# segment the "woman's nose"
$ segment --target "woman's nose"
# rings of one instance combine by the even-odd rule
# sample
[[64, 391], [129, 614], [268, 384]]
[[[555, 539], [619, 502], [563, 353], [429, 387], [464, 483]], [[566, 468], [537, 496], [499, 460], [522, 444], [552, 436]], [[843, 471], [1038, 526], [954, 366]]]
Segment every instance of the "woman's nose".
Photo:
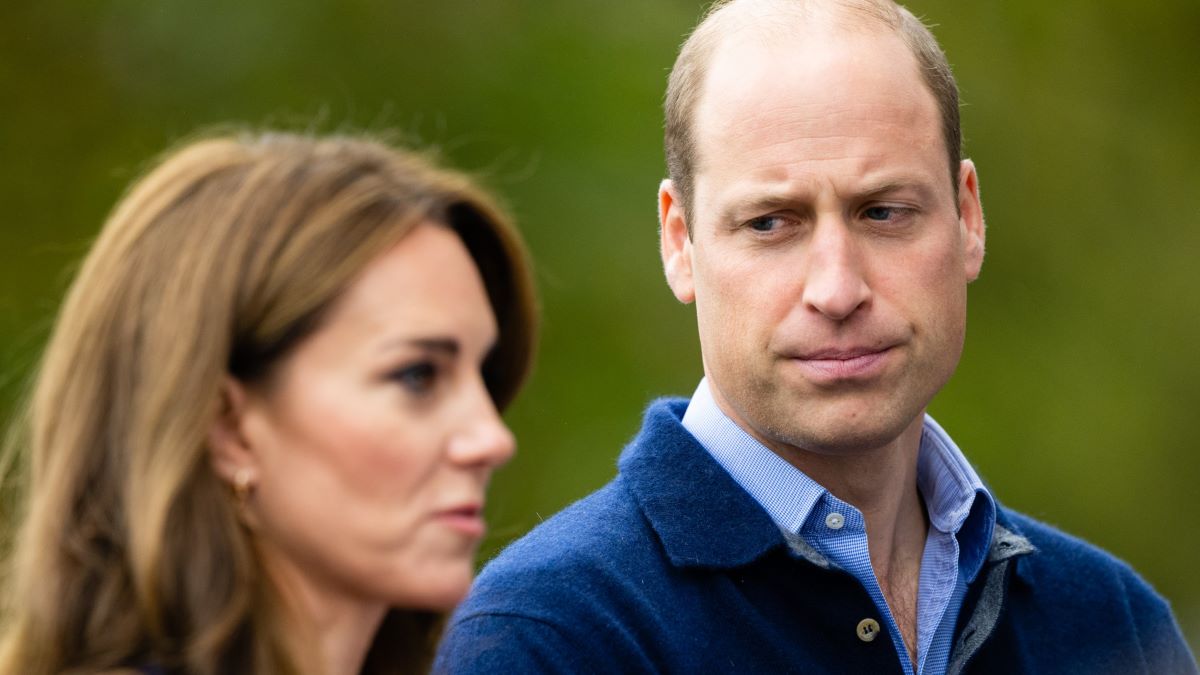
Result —
[[464, 415], [462, 428], [457, 431], [450, 442], [449, 454], [453, 461], [466, 465], [485, 465], [493, 468], [504, 464], [514, 455], [516, 442], [514, 435], [504, 422], [486, 390], [481, 386], [481, 393], [475, 396], [477, 402], [472, 406], [472, 410]]

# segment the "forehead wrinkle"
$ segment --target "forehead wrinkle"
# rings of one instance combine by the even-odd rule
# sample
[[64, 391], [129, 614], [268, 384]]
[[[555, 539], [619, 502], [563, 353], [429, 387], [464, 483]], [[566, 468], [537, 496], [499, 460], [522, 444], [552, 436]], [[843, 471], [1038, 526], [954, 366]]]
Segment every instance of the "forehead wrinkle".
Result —
[[751, 141], [756, 132], [767, 131], [774, 135], [792, 139], [836, 133], [837, 128], [865, 121], [878, 126], [908, 128], [918, 122], [927, 122], [928, 134], [940, 135], [936, 105], [931, 96], [920, 96], [921, 90], [897, 86], [883, 75], [856, 73], [852, 81], [826, 82], [837, 75], [826, 71], [809, 72], [802, 81], [795, 73], [782, 77], [768, 70], [760, 70], [770, 55], [756, 63], [752, 62], [752, 72], [734, 68], [738, 59], [724, 67], [715, 67], [710, 74], [711, 84], [722, 86], [710, 91], [697, 108], [695, 123], [698, 138], [733, 134]]
[[[823, 130], [829, 127], [831, 117], [838, 126], [862, 121], [884, 126], [901, 126], [907, 128], [914, 122], [921, 120], [924, 107], [919, 99], [906, 89], [886, 102], [855, 100], [842, 100], [798, 101], [794, 95], [794, 86], [771, 82], [772, 86], [765, 88], [751, 82], [764, 78], [740, 78], [737, 87], [723, 91], [721, 98], [700, 109], [697, 128], [702, 134], [706, 129], [716, 134], [733, 133], [751, 134], [759, 127], [769, 122], [773, 127], [772, 132], [787, 131], [789, 138], [824, 134]], [[780, 90], [778, 94], [770, 89]]]
[[[830, 174], [865, 181], [880, 168], [902, 168], [908, 166], [908, 146], [897, 144], [892, 151], [882, 154], [870, 147], [870, 143], [855, 135], [839, 134], [825, 134], [801, 139], [779, 139], [779, 136], [769, 135], [765, 145], [738, 144], [735, 138], [724, 139], [721, 147], [738, 148], [727, 153], [725, 157], [741, 162], [742, 175], [752, 179], [789, 183], [814, 173], [820, 167], [831, 167]], [[746, 157], [753, 161], [740, 161]]]
[[[706, 139], [709, 146], [723, 148], [722, 157], [736, 163], [758, 180], [795, 180], [821, 166], [843, 164], [835, 173], [858, 182], [882, 166], [906, 166], [924, 155], [913, 151], [924, 145], [940, 143], [940, 132], [935, 122], [922, 118], [917, 107], [902, 106], [907, 109], [899, 112], [891, 106], [864, 104], [853, 107], [857, 114], [847, 112], [831, 113], [829, 105], [787, 105], [792, 111], [821, 110], [811, 115], [793, 114], [784, 120], [768, 111], [748, 116], [724, 115], [719, 122], [720, 129], [710, 129]], [[890, 136], [907, 139], [912, 138], [911, 130], [922, 122], [930, 122], [931, 128], [908, 143], [897, 142], [881, 154], [872, 136]], [[855, 133], [841, 133], [822, 120], [822, 115], [839, 114], [848, 127], [857, 126]], [[711, 172], [706, 165], [697, 166], [696, 180], [701, 183]], [[872, 126], [876, 133], [863, 135], [863, 122]]]

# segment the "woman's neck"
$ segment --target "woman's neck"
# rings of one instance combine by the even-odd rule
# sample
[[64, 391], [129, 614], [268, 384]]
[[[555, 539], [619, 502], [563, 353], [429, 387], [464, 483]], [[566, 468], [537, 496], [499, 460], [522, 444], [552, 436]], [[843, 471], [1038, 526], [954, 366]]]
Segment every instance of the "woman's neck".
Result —
[[304, 637], [296, 642], [306, 647], [311, 658], [320, 660], [324, 665], [323, 675], [358, 675], [376, 633], [388, 608], [383, 603], [369, 602], [326, 584], [303, 572], [267, 545], [262, 545], [261, 550], [268, 575], [276, 585], [288, 609], [294, 614]]
[[326, 615], [316, 627], [325, 665], [325, 675], [358, 675], [374, 637], [383, 618], [386, 609], [382, 607], [369, 612], [332, 612]]

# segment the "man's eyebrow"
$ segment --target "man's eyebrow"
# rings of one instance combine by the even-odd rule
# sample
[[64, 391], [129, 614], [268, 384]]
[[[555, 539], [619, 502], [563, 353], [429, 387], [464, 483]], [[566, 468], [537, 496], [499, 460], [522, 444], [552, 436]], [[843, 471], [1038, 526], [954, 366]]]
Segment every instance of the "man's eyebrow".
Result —
[[862, 200], [870, 199], [897, 192], [908, 191], [915, 192], [918, 197], [924, 200], [932, 199], [934, 195], [933, 189], [923, 181], [911, 180], [890, 180], [867, 186], [857, 194], [857, 199]]
[[[786, 209], [795, 209], [804, 204], [804, 200], [791, 193], [781, 191], [755, 194], [733, 200], [721, 213], [722, 221], [727, 223], [749, 217]], [[853, 192], [854, 201], [863, 201], [902, 191], [913, 191], [921, 200], [931, 200], [936, 193], [925, 181], [902, 179], [887, 180], [867, 185]]]
[[749, 215], [759, 215], [786, 208], [795, 208], [799, 200], [786, 192], [757, 194], [734, 200], [721, 213], [723, 222], [738, 220]]

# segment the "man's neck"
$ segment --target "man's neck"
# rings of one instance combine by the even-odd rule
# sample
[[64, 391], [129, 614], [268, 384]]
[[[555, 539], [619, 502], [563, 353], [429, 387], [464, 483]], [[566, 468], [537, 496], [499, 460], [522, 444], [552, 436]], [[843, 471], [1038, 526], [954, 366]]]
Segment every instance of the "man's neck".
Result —
[[[814, 452], [760, 438], [761, 442], [838, 498], [856, 507], [866, 520], [873, 562], [890, 560], [892, 549], [912, 543], [910, 536], [917, 527], [924, 533], [927, 520], [917, 481], [918, 459], [924, 416], [919, 414], [900, 435], [881, 447], [842, 454]], [[923, 537], [916, 541], [923, 546]]]
[[777, 444], [763, 443], [840, 500], [855, 506], [863, 515], [866, 525], [869, 552], [873, 570], [903, 637], [911, 659], [916, 662], [917, 627], [917, 603], [920, 569], [928, 527], [928, 516], [918, 488], [917, 470], [924, 415], [918, 416], [897, 438], [882, 447], [843, 455], [819, 453]]

